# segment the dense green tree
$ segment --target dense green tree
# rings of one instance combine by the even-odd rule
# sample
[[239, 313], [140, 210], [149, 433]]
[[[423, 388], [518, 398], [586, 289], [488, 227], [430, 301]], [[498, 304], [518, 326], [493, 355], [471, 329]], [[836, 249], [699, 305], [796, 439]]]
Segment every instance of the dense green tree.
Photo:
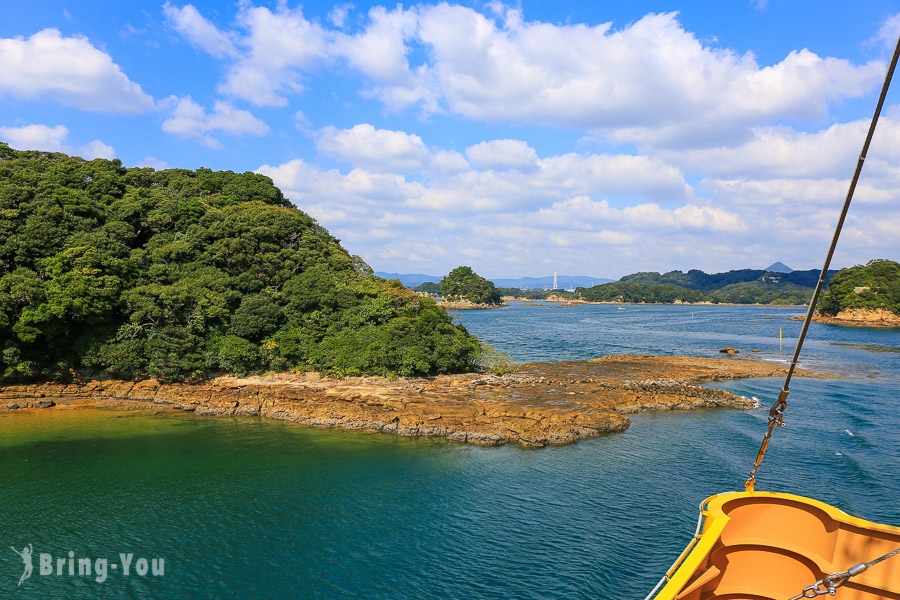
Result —
[[441, 294], [447, 301], [456, 301], [465, 300], [476, 304], [499, 305], [503, 302], [501, 297], [493, 283], [476, 274], [470, 267], [460, 266], [451, 271], [440, 283]]
[[15, 151], [0, 142], [0, 328], [0, 377], [65, 377], [73, 372], [176, 379], [220, 373], [311, 368], [335, 374], [410, 375], [473, 370], [482, 352], [480, 344], [429, 298], [420, 298], [396, 281], [379, 280], [359, 257], [349, 255], [316, 221], [290, 204], [268, 178], [258, 174], [176, 169], [123, 168], [118, 160], [84, 160], [56, 153]]
[[891, 260], [877, 259], [868, 262], [865, 266], [859, 265], [839, 271], [829, 282], [827, 290], [822, 296], [818, 306], [820, 313], [826, 316], [833, 316], [846, 309], [860, 308], [873, 309], [884, 309], [900, 315], [900, 264]]

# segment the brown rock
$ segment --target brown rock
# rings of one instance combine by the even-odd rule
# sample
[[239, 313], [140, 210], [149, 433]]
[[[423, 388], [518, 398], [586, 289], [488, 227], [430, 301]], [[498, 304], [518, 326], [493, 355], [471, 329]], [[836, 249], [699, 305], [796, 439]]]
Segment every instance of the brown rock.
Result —
[[[181, 410], [207, 416], [252, 416], [291, 421], [308, 426], [374, 430], [406, 436], [437, 436], [472, 444], [497, 445], [514, 442], [527, 447], [569, 443], [606, 432], [626, 429], [630, 423], [627, 414], [652, 410], [684, 410], [714, 407], [749, 408], [752, 402], [723, 391], [695, 385], [702, 382], [736, 378], [784, 375], [783, 365], [752, 360], [641, 356], [609, 356], [589, 361], [526, 364], [504, 377], [467, 375], [441, 376], [390, 382], [381, 377], [333, 379], [312, 375], [282, 374], [244, 379], [220, 378], [197, 384], [146, 382], [94, 381], [65, 384], [19, 385], [0, 387], [0, 410], [13, 410], [35, 406], [82, 405], [130, 410], [147, 409], [157, 412]], [[801, 369], [794, 372], [799, 376], [812, 374]]]

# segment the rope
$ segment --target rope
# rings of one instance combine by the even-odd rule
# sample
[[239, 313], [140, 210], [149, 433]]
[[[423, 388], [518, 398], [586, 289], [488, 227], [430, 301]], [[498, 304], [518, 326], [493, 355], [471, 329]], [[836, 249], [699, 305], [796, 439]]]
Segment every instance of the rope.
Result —
[[770, 409], [768, 427], [763, 439], [753, 468], [745, 484], [746, 491], [753, 492], [756, 480], [756, 474], [765, 455], [769, 441], [776, 427], [784, 427], [783, 414], [787, 407], [787, 397], [789, 393], [789, 387], [810, 322], [816, 308], [847, 213], [873, 136], [900, 53], [900, 38], [898, 38], [875, 111], [842, 209], [822, 270], [807, 311], [784, 384], [777, 400]]
[[898, 548], [871, 561], [859, 563], [845, 571], [830, 574], [819, 580], [814, 584], [805, 588], [800, 594], [791, 598], [790, 600], [800, 600], [804, 598], [814, 598], [821, 595], [827, 594], [834, 595], [837, 588], [843, 586], [850, 578], [862, 573], [871, 567], [900, 553], [900, 546]]

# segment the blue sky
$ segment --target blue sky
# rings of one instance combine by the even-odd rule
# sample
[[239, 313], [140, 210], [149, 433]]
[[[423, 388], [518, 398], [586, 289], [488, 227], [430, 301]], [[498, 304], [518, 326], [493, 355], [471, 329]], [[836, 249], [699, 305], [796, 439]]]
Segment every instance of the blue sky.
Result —
[[[378, 271], [442, 274], [463, 263], [488, 277], [542, 276], [554, 272], [612, 278], [641, 270], [762, 268], [779, 259], [795, 269], [820, 267], [900, 26], [900, 0], [853, 3], [825, 1], [675, 2], [658, 1], [394, 3], [193, 2], [127, 3], [0, 2], [0, 139], [17, 148], [61, 151], [89, 158], [120, 158], [126, 166], [230, 169], [265, 173], [296, 203]], [[890, 94], [834, 264], [847, 267], [874, 258], [900, 259], [900, 88]]]

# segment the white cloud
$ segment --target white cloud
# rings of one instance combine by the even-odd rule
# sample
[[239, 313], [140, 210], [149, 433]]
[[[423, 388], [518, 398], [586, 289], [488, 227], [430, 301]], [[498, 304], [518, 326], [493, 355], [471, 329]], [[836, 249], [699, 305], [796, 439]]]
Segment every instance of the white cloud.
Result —
[[52, 127], [41, 124], [33, 124], [19, 127], [0, 127], [0, 140], [6, 141], [11, 146], [20, 150], [36, 150], [53, 152], [74, 153], [86, 159], [91, 160], [96, 158], [111, 159], [115, 158], [115, 149], [99, 140], [94, 140], [75, 149], [69, 146], [66, 142], [69, 132], [68, 128], [62, 125], [57, 125]]
[[337, 28], [343, 28], [350, 11], [354, 8], [354, 5], [349, 3], [343, 3], [332, 7], [327, 16], [327, 21]]
[[615, 141], [636, 141], [648, 144], [705, 144], [742, 135], [748, 127], [774, 118], [822, 119], [827, 113], [828, 102], [863, 94], [880, 80], [884, 67], [879, 61], [858, 67], [844, 60], [820, 57], [806, 50], [793, 52], [775, 65], [761, 67], [750, 54], [739, 56], [730, 51], [707, 47], [680, 26], [674, 13], [651, 14], [617, 31], [608, 23], [592, 27], [584, 25], [559, 25], [510, 19], [499, 23], [467, 7], [442, 4], [420, 9], [416, 39], [428, 49], [427, 69], [437, 97], [451, 112], [475, 119], [493, 122], [521, 121], [596, 131]]
[[210, 148], [219, 149], [223, 146], [211, 133], [219, 132], [229, 135], [245, 135], [263, 136], [269, 132], [269, 127], [247, 111], [238, 109], [226, 102], [215, 101], [212, 114], [207, 114], [204, 108], [189, 97], [179, 98], [172, 96], [166, 102], [173, 107], [171, 116], [163, 122], [162, 129], [166, 132], [187, 139], [192, 139]]
[[886, 53], [892, 53], [897, 43], [898, 37], [900, 37], [900, 13], [889, 16], [886, 20], [875, 36], [869, 42], [881, 46]]
[[466, 155], [473, 166], [480, 169], [508, 168], [513, 169], [528, 169], [534, 167], [538, 159], [536, 151], [521, 140], [503, 139], [486, 142], [482, 142], [466, 149]]
[[424, 65], [414, 70], [410, 66], [408, 56], [412, 48], [406, 43], [416, 36], [419, 8], [404, 9], [398, 5], [392, 12], [380, 6], [373, 7], [368, 14], [370, 22], [363, 31], [354, 35], [337, 35], [330, 50], [331, 55], [344, 58], [350, 66], [360, 71], [374, 82], [373, 86], [365, 89], [364, 95], [377, 97], [391, 109], [399, 110], [410, 104], [420, 104], [426, 112], [441, 112], [437, 92], [428, 67]]
[[274, 13], [267, 8], [243, 4], [238, 19], [239, 26], [248, 33], [239, 41], [245, 52], [230, 68], [224, 80], [219, 86], [219, 91], [259, 105], [286, 106], [288, 102], [285, 96], [302, 90], [301, 73], [317, 67], [326, 56], [326, 33], [320, 25], [309, 21], [303, 16], [301, 8], [291, 9], [280, 3]]
[[344, 161], [356, 166], [377, 171], [388, 171], [392, 170], [407, 171], [422, 169], [428, 160], [429, 152], [419, 135], [411, 135], [401, 131], [378, 129], [369, 124], [359, 124], [350, 129], [339, 130], [330, 126], [323, 129], [316, 142], [317, 149], [324, 154]]
[[591, 229], [600, 224], [614, 225], [629, 232], [646, 231], [700, 230], [710, 232], [733, 232], [746, 230], [747, 226], [738, 214], [712, 206], [705, 206], [689, 203], [673, 209], [661, 207], [654, 203], [645, 203], [619, 208], [612, 206], [608, 200], [595, 201], [585, 196], [579, 196], [556, 203], [549, 207], [536, 211], [530, 221], [533, 226], [556, 230], [566, 230]]
[[237, 56], [237, 51], [229, 35], [220, 31], [212, 23], [202, 16], [194, 6], [190, 4], [178, 9], [167, 2], [163, 6], [163, 11], [170, 25], [191, 43], [215, 57], [220, 58]]
[[435, 172], [447, 174], [455, 173], [467, 170], [470, 165], [462, 154], [455, 151], [439, 150], [433, 153], [431, 157], [431, 167]]
[[[742, 144], [703, 149], [693, 149], [661, 151], [659, 155], [690, 170], [710, 175], [757, 178], [764, 177], [830, 177], [851, 172], [862, 145], [868, 123], [858, 122], [835, 124], [824, 130], [813, 133], [800, 132], [785, 126], [756, 127], [751, 133], [752, 137]], [[879, 131], [879, 138], [889, 137], [889, 133]]]
[[33, 124], [20, 127], [0, 127], [0, 138], [14, 148], [21, 150], [35, 150], [57, 152], [63, 152], [67, 151], [64, 141], [68, 134], [68, 128], [61, 125], [51, 127], [41, 124]]
[[[734, 235], [747, 229], [739, 213], [690, 199], [691, 191], [678, 170], [659, 161], [630, 155], [569, 155], [532, 159], [530, 170], [473, 170], [460, 154], [444, 150], [421, 154], [424, 147], [414, 143], [423, 164], [430, 155], [432, 168], [426, 181], [415, 181], [397, 173], [375, 172], [358, 167], [371, 156], [363, 157], [352, 171], [323, 170], [299, 158], [277, 166], [263, 165], [258, 171], [272, 178], [292, 201], [316, 218], [353, 251], [402, 267], [404, 258], [421, 265], [433, 264], [429, 272], [441, 272], [461, 261], [502, 262], [509, 265], [535, 265], [548, 258], [547, 247], [553, 247], [552, 256], [571, 256], [577, 265], [608, 252], [626, 252], [637, 245], [661, 255], [666, 253], [664, 231], [685, 238], [688, 247], [696, 237]], [[377, 139], [380, 131], [370, 127], [330, 131], [329, 142], [343, 133], [362, 132]], [[671, 205], [666, 207], [640, 199], [661, 194]], [[440, 171], [434, 165], [442, 159], [462, 169]], [[410, 139], [385, 135], [384, 139], [407, 143]]]
[[115, 149], [111, 146], [105, 144], [99, 140], [93, 140], [93, 141], [80, 147], [78, 150], [78, 154], [82, 157], [89, 160], [97, 158], [110, 160], [116, 157]]
[[169, 164], [164, 161], [158, 159], [152, 156], [147, 156], [135, 166], [140, 167], [148, 167], [157, 170], [161, 170], [169, 168]]
[[648, 147], [709, 147], [746, 140], [750, 128], [781, 119], [824, 120], [830, 104], [867, 93], [881, 80], [884, 66], [879, 60], [859, 66], [843, 59], [819, 56], [805, 49], [794, 50], [774, 65], [760, 65], [751, 53], [741, 54], [701, 41], [681, 26], [675, 13], [651, 14], [615, 30], [611, 22], [593, 26], [526, 21], [523, 11], [493, 3], [484, 14], [468, 7], [444, 3], [389, 10], [379, 5], [369, 9], [366, 23], [355, 33], [344, 33], [346, 5], [335, 7], [329, 19], [335, 30], [306, 18], [301, 11], [280, 3], [274, 11], [243, 2], [233, 31], [219, 31], [190, 4], [180, 9], [167, 5], [171, 23], [191, 42], [231, 62], [218, 91], [261, 105], [287, 106], [289, 97], [303, 92], [303, 76], [342, 61], [368, 78], [360, 93], [380, 99], [391, 111], [413, 106], [426, 115], [451, 113], [479, 121], [552, 125], [590, 132], [610, 142], [643, 144]]
[[0, 39], [0, 95], [8, 95], [18, 99], [54, 101], [61, 104], [95, 112], [140, 113], [154, 108], [154, 100], [125, 75], [108, 54], [94, 47], [85, 36], [64, 37], [57, 29], [45, 29], [27, 38], [20, 37]]

